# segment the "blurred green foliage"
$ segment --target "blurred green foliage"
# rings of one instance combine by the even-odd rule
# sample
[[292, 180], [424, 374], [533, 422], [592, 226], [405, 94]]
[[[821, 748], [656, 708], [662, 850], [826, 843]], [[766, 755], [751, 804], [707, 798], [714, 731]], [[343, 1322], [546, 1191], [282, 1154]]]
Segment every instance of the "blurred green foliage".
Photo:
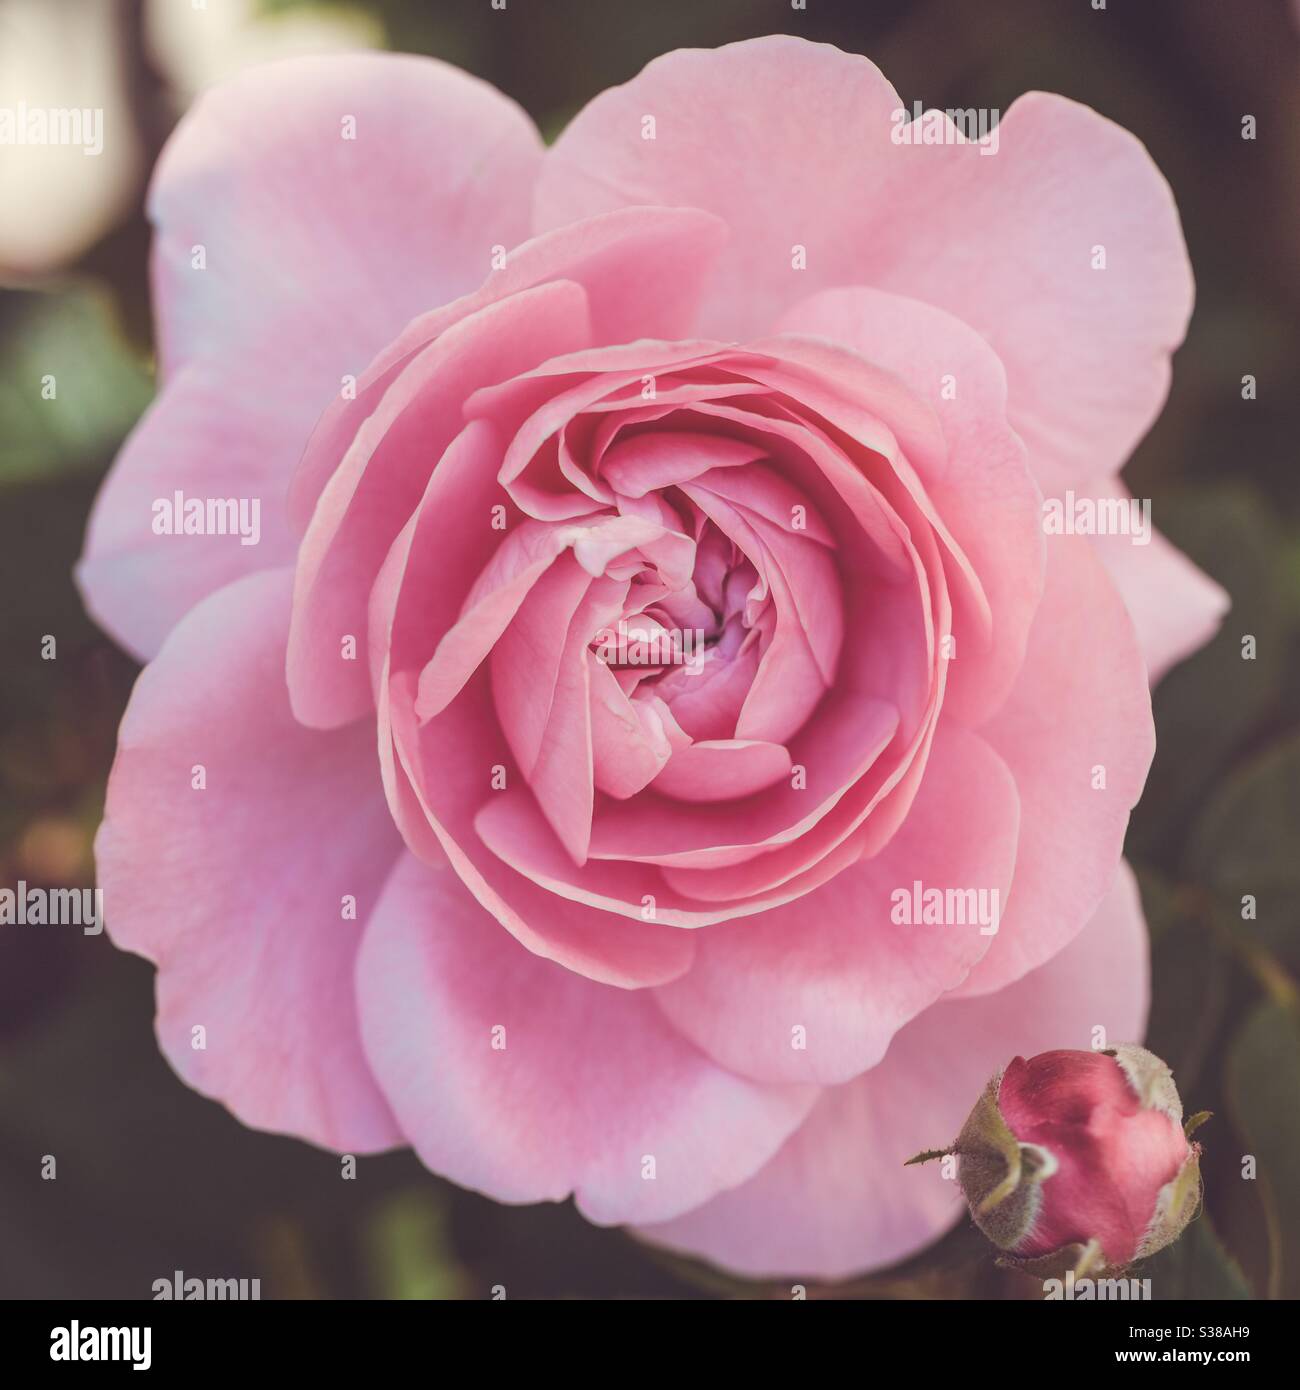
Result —
[[1256, 1184], [1267, 1236], [1267, 1276], [1261, 1287], [1269, 1297], [1300, 1298], [1300, 1172], [1295, 1157], [1300, 1137], [1300, 1043], [1294, 994], [1289, 1001], [1255, 1005], [1233, 1039], [1227, 1065], [1226, 1088], [1237, 1133], [1243, 1144], [1242, 1164], [1253, 1158]]
[[[1300, 1296], [1300, 1039], [1295, 982], [1300, 953], [1300, 473], [1295, 466], [1297, 419], [1294, 31], [1281, 0], [1112, 0], [1104, 15], [1071, 1], [815, 0], [802, 12], [779, 0], [657, 0], [656, 4], [510, 0], [504, 13], [482, 0], [352, 2], [381, 18], [393, 48], [432, 53], [480, 74], [523, 103], [549, 137], [588, 99], [665, 50], [779, 31], [828, 40], [877, 60], [908, 102], [1005, 108], [1024, 89], [1058, 90], [1086, 102], [1138, 133], [1172, 182], [1198, 277], [1198, 306], [1167, 408], [1125, 474], [1137, 495], [1154, 497], [1155, 524], [1233, 594], [1234, 607], [1217, 639], [1165, 679], [1155, 697], [1159, 752], [1128, 838], [1152, 929], [1153, 997], [1149, 1044], [1174, 1064], [1189, 1114], [1205, 1108], [1205, 1216], [1146, 1266], [1158, 1297]], [[583, 1223], [570, 1206], [502, 1207], [431, 1177], [409, 1153], [359, 1160], [355, 1181], [339, 1181], [339, 1157], [245, 1128], [171, 1076], [150, 1032], [152, 969], [100, 939], [0, 934], [0, 1296], [148, 1296], [151, 1282], [176, 1270], [262, 1277], [264, 1297], [488, 1297], [501, 1284], [509, 1297], [790, 1297], [789, 1287], [747, 1284]], [[135, 669], [85, 618], [70, 577], [96, 484], [149, 396], [147, 225], [138, 209], [70, 270], [77, 278], [0, 295], [0, 782], [0, 850], [5, 880], [84, 874], [116, 731]], [[1020, 1276], [996, 1268], [983, 1239], [967, 1223], [902, 1267], [810, 1297], [1034, 1297]], [[138, 73], [143, 126], [155, 149], [171, 114], [149, 68]], [[58, 1190], [38, 1177], [43, 1153], [59, 1155]], [[1258, 142], [1240, 140], [1240, 115], [1251, 111], [1262, 123]], [[39, 386], [50, 372], [66, 409], [48, 410]], [[59, 636], [58, 661], [35, 659], [43, 634]], [[1259, 399], [1242, 400], [1240, 378], [1257, 375]], [[1244, 635], [1256, 638], [1255, 659], [1242, 660]]]
[[123, 346], [111, 320], [111, 306], [104, 295], [86, 289], [50, 294], [11, 292], [0, 351], [0, 488], [51, 480], [65, 474], [95, 472], [99, 461], [116, 447], [153, 397], [151, 376]]

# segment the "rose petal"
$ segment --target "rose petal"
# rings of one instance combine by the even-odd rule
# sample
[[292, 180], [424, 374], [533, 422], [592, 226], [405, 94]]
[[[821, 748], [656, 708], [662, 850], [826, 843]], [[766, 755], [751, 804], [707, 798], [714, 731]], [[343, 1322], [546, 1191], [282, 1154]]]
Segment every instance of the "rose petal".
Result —
[[414, 683], [410, 676], [394, 677], [385, 669], [380, 680], [380, 757], [392, 812], [409, 847], [426, 862], [441, 866], [446, 860], [485, 909], [532, 953], [602, 983], [633, 990], [667, 982], [688, 968], [695, 949], [692, 933], [669, 930], [656, 920], [614, 918], [580, 900], [560, 899], [514, 869], [519, 829], [513, 821], [505, 826], [501, 842], [489, 849], [477, 828], [483, 818], [520, 799], [555, 850], [573, 873], [573, 862], [540, 812], [505, 743], [492, 706], [486, 670], [480, 671], [443, 713], [419, 728], [413, 713]]
[[[1214, 636], [1231, 604], [1227, 593], [1152, 527], [1147, 543], [1136, 543], [1131, 536], [1110, 534], [1091, 539], [1132, 617], [1153, 686], [1173, 666], [1200, 648]], [[1129, 498], [1128, 491], [1118, 480], [1088, 488], [1086, 495], [1094, 499]]]
[[[1006, 422], [1006, 382], [1002, 366], [983, 338], [957, 319], [926, 304], [866, 288], [826, 291], [796, 305], [781, 320], [783, 330], [824, 335], [855, 350], [868, 360], [894, 372], [935, 409], [949, 449], [942, 475], [927, 485], [935, 509], [974, 568], [993, 617], [991, 650], [982, 651], [975, 619], [964, 622], [960, 608], [954, 617], [955, 655], [945, 699], [946, 716], [975, 726], [1003, 702], [1019, 669], [1029, 628], [1042, 591], [1044, 548], [1039, 496], [1023, 447]], [[949, 378], [954, 395], [944, 392]]]
[[[576, 283], [559, 281], [514, 296], [464, 318], [434, 341], [390, 385], [360, 428], [322, 494], [299, 550], [287, 677], [296, 716], [313, 727], [333, 727], [357, 718], [374, 706], [365, 664], [340, 660], [341, 637], [365, 634], [369, 590], [395, 537], [419, 503], [432, 474], [462, 426], [461, 403], [474, 389], [525, 370], [542, 358], [589, 341], [590, 323], [586, 295]], [[490, 526], [490, 513], [465, 514], [463, 497], [443, 499], [469, 525]]]
[[[986, 903], [998, 909], [1010, 886], [1019, 830], [1019, 802], [1011, 776], [999, 758], [977, 736], [955, 728], [939, 734], [924, 781], [902, 829], [880, 855], [846, 869], [816, 891], [754, 918], [712, 927], [700, 934], [695, 962], [688, 973], [655, 993], [674, 1025], [723, 1066], [763, 1080], [845, 1082], [880, 1061], [895, 1031], [961, 981], [991, 944], [977, 920], [964, 925], [900, 924], [895, 920], [894, 893], [905, 892], [910, 910], [914, 882], [926, 889], [984, 890]], [[979, 817], [954, 815], [955, 807], [979, 805]], [[795, 1028], [804, 1030], [800, 1047], [793, 1042]]]
[[809, 1110], [816, 1088], [763, 1086], [731, 1076], [675, 1035], [649, 997], [596, 985], [528, 953], [492, 920], [454, 875], [432, 871], [408, 855], [391, 878], [362, 946], [357, 983], [366, 1051], [404, 1131], [427, 1167], [504, 1202], [559, 1201], [573, 1193], [580, 1211], [597, 1223], [660, 1219], [683, 1211], [749, 1176], [768, 1159]]
[[[335, 1149], [370, 1152], [401, 1143], [403, 1139], [363, 1057], [357, 1027], [352, 978], [361, 931], [402, 848], [383, 799], [371, 730], [358, 726], [328, 734], [306, 730], [292, 718], [282, 676], [292, 578], [284, 569], [246, 577], [202, 601], [177, 627], [137, 683], [122, 728], [96, 853], [109, 927], [116, 944], [158, 964], [158, 1034], [163, 1051], [190, 1087], [225, 1104], [248, 1126], [295, 1134]], [[207, 783], [195, 790], [192, 779], [201, 763]], [[205, 1046], [195, 1047], [193, 1029], [206, 1030]], [[347, 897], [354, 899], [354, 919], [343, 915]]]
[[[578, 114], [546, 154], [538, 182], [535, 225], [542, 229], [630, 203], [653, 202], [707, 209], [728, 220], [733, 237], [702, 307], [698, 331], [739, 339], [770, 327], [784, 307], [820, 289], [860, 283], [912, 296], [949, 310], [987, 338], [1008, 370], [1011, 422], [1025, 441], [1044, 491], [1117, 471], [1157, 414], [1167, 393], [1170, 354], [1182, 339], [1192, 304], [1192, 281], [1171, 190], [1135, 137], [1081, 104], [1039, 92], [1020, 97], [998, 125], [995, 154], [974, 143], [902, 144], [894, 140], [903, 103], [876, 67], [863, 57], [789, 36], [773, 35], [708, 50], [680, 50], [657, 58], [629, 83], [602, 93]], [[645, 116], [655, 117], [655, 139], [642, 138]], [[1105, 247], [1105, 269], [1093, 269], [1097, 247]]]
[[1130, 811], [1140, 795], [1154, 751], [1154, 733], [1145, 668], [1129, 616], [1089, 542], [1076, 536], [1049, 536], [1046, 587], [1030, 636], [1021, 675], [1005, 706], [980, 731], [1012, 770], [1022, 802], [1022, 834], [1015, 875], [1002, 927], [992, 947], [958, 993], [981, 994], [997, 990], [1052, 957], [1082, 928], [1109, 887], [1114, 864], [1121, 854]]
[[714, 802], [738, 799], [763, 790], [789, 777], [792, 757], [782, 744], [754, 740], [731, 739], [701, 741], [675, 751], [653, 783], [657, 791], [668, 796], [694, 802]]
[[[432, 59], [402, 55], [354, 54], [298, 59], [249, 70], [199, 97], [172, 137], [154, 174], [148, 210], [157, 230], [153, 262], [164, 392], [130, 438], [96, 501], [79, 574], [88, 605], [98, 620], [137, 656], [153, 655], [168, 630], [199, 598], [242, 574], [292, 562], [293, 542], [283, 516], [283, 497], [294, 466], [320, 412], [415, 313], [472, 290], [490, 268], [490, 247], [521, 240], [541, 145], [535, 129], [518, 106], [479, 80]], [[157, 537], [151, 532], [152, 502], [179, 489], [194, 496], [259, 498], [263, 515], [261, 542], [247, 547], [228, 536]], [[355, 119], [354, 140], [342, 123]]]

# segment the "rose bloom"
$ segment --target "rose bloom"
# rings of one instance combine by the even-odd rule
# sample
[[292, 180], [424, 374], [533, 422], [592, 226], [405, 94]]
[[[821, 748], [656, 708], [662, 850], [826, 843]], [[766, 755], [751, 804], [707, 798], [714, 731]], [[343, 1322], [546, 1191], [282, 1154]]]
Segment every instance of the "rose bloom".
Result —
[[[147, 664], [125, 717], [96, 852], [113, 939], [157, 963], [159, 1041], [182, 1078], [250, 1124], [356, 1154], [411, 1144], [429, 1169], [507, 1203], [573, 1198], [585, 1217], [750, 1274], [834, 1277], [901, 1259], [943, 1231], [961, 1211], [957, 1185], [901, 1166], [936, 1133], [955, 1133], [985, 1079], [1012, 1054], [1141, 1035], [1147, 1002], [1146, 931], [1120, 846], [1154, 748], [1148, 680], [1208, 637], [1224, 608], [1221, 592], [1160, 538], [1044, 533], [1043, 498], [1124, 499], [1116, 472], [1159, 411], [1192, 304], [1191, 276], [1170, 191], [1137, 141], [1084, 106], [1032, 93], [1006, 113], [992, 157], [971, 142], [897, 143], [899, 96], [865, 57], [773, 36], [709, 51], [674, 51], [591, 103], [548, 150], [517, 106], [479, 81], [427, 58], [377, 55], [294, 61], [244, 74], [201, 98], [163, 153], [151, 192], [162, 391], [107, 477], [79, 573], [93, 614]], [[154, 503], [258, 500], [261, 536], [154, 533]], [[999, 903], [996, 924], [893, 920], [913, 891]]]

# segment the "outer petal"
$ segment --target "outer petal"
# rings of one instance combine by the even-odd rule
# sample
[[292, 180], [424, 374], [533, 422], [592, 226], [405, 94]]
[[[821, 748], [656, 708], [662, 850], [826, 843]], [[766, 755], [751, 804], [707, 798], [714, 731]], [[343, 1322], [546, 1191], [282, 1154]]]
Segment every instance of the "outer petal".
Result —
[[[730, 224], [732, 236], [700, 318], [721, 339], [746, 338], [771, 327], [782, 307], [823, 286], [870, 281], [869, 247], [860, 243], [865, 221], [897, 211], [880, 197], [888, 181], [887, 153], [909, 155], [889, 145], [890, 113], [902, 105], [896, 92], [870, 60], [787, 36], [769, 36], [709, 50], [682, 48], [655, 59], [632, 82], [602, 92], [580, 112], [547, 152], [537, 186], [535, 223], [539, 231], [633, 202], [688, 206], [715, 212]], [[791, 270], [794, 245], [807, 247], [809, 270]], [[654, 140], [642, 137], [645, 117], [655, 118]]]
[[[1174, 665], [1192, 654], [1213, 637], [1230, 605], [1229, 595], [1156, 530], [1150, 529], [1148, 543], [1136, 545], [1130, 536], [1110, 535], [1096, 537], [1093, 541], [1132, 618], [1153, 686]], [[1110, 481], [1089, 491], [1087, 495], [1100, 498], [1130, 495], [1119, 481]]]
[[[591, 101], [547, 153], [538, 186], [536, 220], [541, 229], [632, 202], [688, 205], [716, 212], [732, 224], [733, 242], [702, 316], [701, 330], [722, 337], [743, 337], [770, 326], [783, 307], [818, 289], [863, 283], [921, 298], [955, 313], [989, 339], [1008, 371], [1011, 422], [1025, 440], [1045, 491], [1076, 478], [1114, 474], [1157, 414], [1167, 392], [1170, 353], [1181, 341], [1191, 309], [1192, 279], [1170, 189], [1137, 139], [1087, 108], [1058, 97], [1033, 92], [1015, 103], [999, 126], [996, 154], [970, 144], [899, 144], [892, 139], [902, 102], [867, 59], [787, 36], [769, 36], [710, 50], [680, 50], [653, 61], [636, 79]], [[644, 116], [655, 116], [655, 139], [641, 138]], [[805, 250], [806, 270], [791, 269], [798, 246]], [[1093, 269], [1096, 247], [1105, 247], [1105, 269]]]
[[[1016, 100], [999, 126], [999, 153], [987, 158], [957, 146], [938, 146], [931, 185], [918, 188], [917, 217], [891, 208], [890, 231], [879, 252], [883, 268], [872, 282], [937, 303], [963, 318], [986, 337], [1007, 369], [1009, 419], [1028, 447], [1031, 462], [1045, 494], [1070, 481], [1115, 475], [1158, 415], [1168, 393], [1171, 354], [1184, 339], [1195, 287], [1170, 187], [1135, 136], [1082, 104], [1034, 91]], [[952, 226], [980, 228], [977, 271], [967, 255], [952, 255]]]
[[366, 1050], [407, 1135], [425, 1164], [455, 1181], [508, 1202], [562, 1200], [572, 1191], [583, 1214], [597, 1223], [666, 1219], [755, 1173], [800, 1122], [816, 1096], [815, 1087], [766, 1087], [731, 1076], [675, 1035], [647, 995], [598, 985], [529, 953], [489, 916], [454, 874], [434, 871], [408, 855], [392, 877], [362, 946], [357, 980]]
[[[163, 1050], [187, 1084], [227, 1105], [247, 1125], [295, 1134], [333, 1148], [372, 1152], [402, 1141], [360, 1049], [354, 998], [354, 970], [361, 929], [401, 848], [382, 794], [371, 729], [361, 726], [327, 734], [308, 731], [293, 721], [282, 676], [292, 575], [284, 569], [246, 577], [204, 600], [177, 628], [138, 682], [123, 723], [96, 854], [109, 928], [117, 945], [145, 956], [158, 966], [158, 1033]], [[356, 898], [356, 920], [343, 919], [344, 894]], [[194, 765], [203, 764], [207, 785], [193, 790]], [[206, 1031], [206, 1048], [193, 1047], [192, 1028]]]
[[936, 1005], [900, 1033], [882, 1063], [853, 1082], [825, 1091], [807, 1121], [757, 1177], [676, 1220], [641, 1229], [646, 1238], [752, 1276], [797, 1275], [833, 1279], [903, 1259], [944, 1231], [963, 1209], [957, 1183], [943, 1179], [939, 1166], [903, 1168], [910, 1154], [951, 1141], [989, 1078], [1018, 1053], [1029, 1055], [1055, 1047], [1089, 1047], [1094, 1026], [1103, 1026], [1112, 1042], [1139, 1037], [1145, 1025], [1148, 974], [1146, 936], [1135, 880], [1124, 866], [1086, 931], [1050, 962], [994, 997]]
[[980, 731], [1013, 772], [1022, 805], [1021, 837], [1011, 894], [1000, 932], [958, 993], [973, 994], [995, 991], [1049, 959], [1085, 925], [1108, 888], [1121, 853], [1130, 812], [1141, 793], [1154, 751], [1154, 733], [1145, 668], [1131, 621], [1089, 542], [1075, 536], [1049, 536], [1047, 580], [1020, 677], [1005, 706]]
[[[417, 57], [372, 54], [295, 60], [249, 71], [200, 98], [169, 144], [154, 175], [149, 210], [158, 231], [153, 264], [165, 390], [128, 443], [97, 501], [80, 575], [92, 612], [131, 650], [147, 657], [193, 602], [243, 573], [288, 562], [293, 550], [282, 506], [289, 476], [321, 410], [414, 315], [471, 290], [490, 269], [492, 247], [522, 240], [541, 142], [524, 112], [490, 87], [440, 62]], [[151, 503], [178, 488], [195, 496], [260, 497], [264, 516], [262, 542], [245, 548], [229, 537], [157, 537], [151, 533]]]

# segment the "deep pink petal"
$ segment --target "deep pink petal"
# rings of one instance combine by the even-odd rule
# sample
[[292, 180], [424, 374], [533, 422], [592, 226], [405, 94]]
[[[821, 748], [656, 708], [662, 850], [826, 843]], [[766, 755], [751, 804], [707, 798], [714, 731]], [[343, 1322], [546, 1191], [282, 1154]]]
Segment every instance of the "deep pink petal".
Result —
[[753, 740], [703, 740], [676, 751], [654, 782], [655, 789], [662, 794], [694, 802], [713, 802], [741, 798], [763, 790], [789, 777], [792, 765], [789, 751], [782, 744]]
[[[732, 237], [701, 312], [701, 323], [722, 338], [742, 338], [769, 327], [783, 306], [823, 285], [866, 281], [872, 242], [862, 238], [871, 209], [880, 220], [897, 213], [883, 194], [888, 172], [882, 154], [910, 155], [889, 144], [890, 115], [902, 102], [870, 60], [792, 37], [771, 36], [710, 50], [680, 49], [655, 59], [631, 82], [602, 92], [575, 117], [547, 152], [537, 189], [536, 226], [542, 230], [609, 208], [644, 202], [708, 209], [727, 220]], [[795, 246], [807, 247], [808, 271], [791, 269]], [[654, 139], [642, 138], [643, 118], [655, 118]]]
[[627, 585], [608, 578], [593, 579], [572, 556], [565, 556], [541, 578], [490, 656], [492, 699], [505, 736], [540, 808], [577, 865], [586, 862], [595, 793], [591, 723], [591, 669], [598, 664], [588, 647], [596, 633], [615, 622], [626, 598]]
[[[898, 711], [888, 703], [839, 688], [828, 697], [808, 725], [789, 745], [791, 760], [805, 770], [799, 783], [778, 784], [736, 805], [688, 805], [648, 793], [631, 802], [599, 807], [593, 828], [592, 857], [613, 861], [640, 861], [716, 870], [722, 865], [767, 860], [754, 858], [765, 848], [781, 855], [783, 846], [799, 859], [802, 839], [825, 820], [832, 819], [852, 788], [885, 759], [898, 727]], [[724, 872], [729, 887], [719, 892], [701, 892], [700, 896], [714, 901], [751, 895], [758, 885], [739, 889]], [[680, 882], [690, 895], [689, 873]]]
[[[411, 676], [393, 678], [385, 669], [380, 684], [380, 757], [392, 812], [410, 849], [426, 862], [440, 867], [448, 862], [485, 909], [531, 952], [595, 981], [633, 990], [667, 982], [688, 969], [694, 952], [693, 933], [671, 930], [636, 911], [621, 919], [579, 900], [560, 898], [516, 870], [521, 834], [542, 834], [572, 873], [573, 861], [560, 844], [514, 762], [494, 714], [486, 669], [478, 673], [443, 712], [419, 728], [413, 712], [414, 682]], [[533, 820], [525, 833], [510, 816], [494, 849], [484, 843], [476, 822], [520, 800]], [[505, 784], [495, 785], [498, 770], [506, 776]]]
[[[608, 666], [597, 661], [591, 672], [591, 721], [595, 783], [598, 789], [619, 799], [625, 799], [642, 790], [662, 769], [674, 750], [667, 723], [673, 718], [661, 701], [629, 698]], [[678, 731], [683, 742], [689, 741]]]
[[643, 433], [614, 444], [603, 456], [602, 476], [613, 488], [630, 497], [641, 497], [652, 491], [690, 480], [714, 468], [729, 468], [749, 463], [762, 456], [758, 447], [717, 434], [697, 434], [684, 432]]

